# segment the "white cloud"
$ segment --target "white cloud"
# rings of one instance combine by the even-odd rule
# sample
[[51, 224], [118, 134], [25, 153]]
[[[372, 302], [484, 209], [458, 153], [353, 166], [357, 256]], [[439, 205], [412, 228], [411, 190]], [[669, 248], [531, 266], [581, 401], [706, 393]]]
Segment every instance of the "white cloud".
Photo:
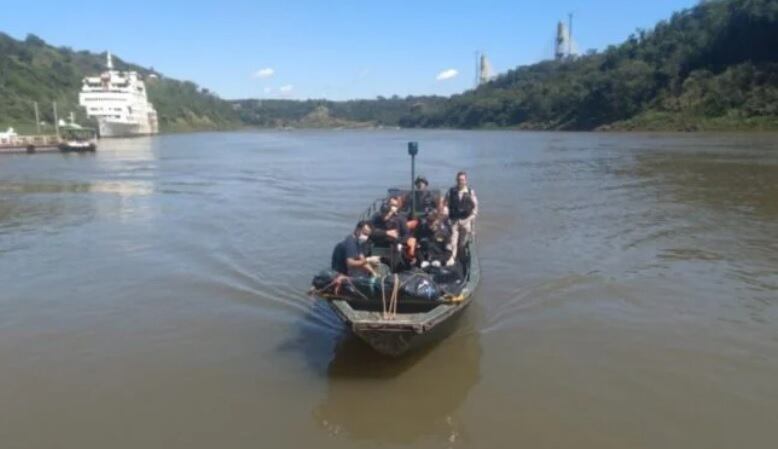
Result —
[[262, 68], [253, 73], [252, 77], [257, 78], [269, 78], [273, 76], [274, 74], [274, 69], [270, 68]]
[[282, 94], [287, 94], [291, 92], [294, 88], [292, 85], [288, 84], [288, 85], [281, 86], [279, 89]]
[[455, 69], [448, 69], [442, 71], [438, 74], [436, 78], [438, 81], [442, 81], [451, 79], [457, 77], [459, 72]]
[[272, 92], [272, 88], [270, 87], [265, 87], [263, 90], [265, 94], [268, 94]]

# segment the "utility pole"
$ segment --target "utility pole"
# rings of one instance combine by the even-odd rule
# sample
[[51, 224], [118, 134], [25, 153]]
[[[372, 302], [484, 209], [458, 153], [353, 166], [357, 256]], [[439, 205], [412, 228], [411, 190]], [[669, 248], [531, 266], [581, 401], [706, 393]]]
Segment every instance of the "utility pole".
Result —
[[475, 58], [475, 65], [474, 88], [477, 88], [480, 84], [480, 74], [479, 76], [480, 68], [480, 54], [479, 50], [474, 52]]
[[573, 54], [572, 53], [572, 39], [573, 13], [569, 13], [568, 18], [568, 58], [572, 58]]
[[60, 137], [58, 120], [57, 105], [56, 101], [54, 102], [53, 103], [53, 111], [54, 117], [55, 131], [58, 141]]
[[39, 136], [41, 133], [39, 112], [38, 105], [37, 101], [35, 102], [34, 103], [34, 108], [35, 118], [37, 133]]
[[557, 24], [556, 40], [555, 41], [554, 56], [555, 60], [560, 61], [565, 60], [566, 46], [566, 33], [563, 22], [560, 20]]

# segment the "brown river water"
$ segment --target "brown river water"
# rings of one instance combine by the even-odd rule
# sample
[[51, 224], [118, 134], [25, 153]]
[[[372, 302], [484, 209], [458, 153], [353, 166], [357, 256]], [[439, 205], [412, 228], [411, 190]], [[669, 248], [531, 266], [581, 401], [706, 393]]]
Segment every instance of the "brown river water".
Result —
[[[0, 156], [0, 444], [1, 448], [354, 448], [359, 447], [462, 448], [775, 448], [778, 440], [778, 135], [541, 133], [430, 131], [293, 131], [190, 134], [102, 141], [95, 155], [40, 154]], [[456, 171], [465, 167], [482, 204], [477, 236], [483, 277], [474, 302], [448, 339], [399, 360], [381, 358], [347, 335], [329, 309], [305, 295], [313, 273], [328, 265], [332, 246], [349, 232], [360, 212], [388, 186], [409, 184], [408, 140], [420, 141], [418, 168], [437, 187], [450, 185]]]

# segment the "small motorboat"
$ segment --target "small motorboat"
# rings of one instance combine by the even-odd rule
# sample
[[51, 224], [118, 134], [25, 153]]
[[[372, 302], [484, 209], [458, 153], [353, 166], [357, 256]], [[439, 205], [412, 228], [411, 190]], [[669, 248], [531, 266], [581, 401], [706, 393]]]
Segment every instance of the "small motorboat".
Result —
[[92, 152], [96, 151], [96, 144], [92, 142], [88, 142], [73, 140], [69, 140], [63, 142], [59, 144], [58, 148], [63, 152]]
[[96, 151], [96, 133], [94, 129], [86, 128], [71, 124], [60, 128], [61, 136], [61, 140], [58, 146], [59, 150], [63, 152], [92, 152]]
[[[461, 245], [455, 265], [451, 267], [440, 266], [414, 267], [392, 272], [384, 265], [385, 271], [378, 277], [346, 277], [329, 270], [323, 271], [313, 279], [312, 293], [328, 302], [331, 307], [352, 332], [378, 352], [390, 356], [398, 356], [412, 349], [443, 337], [452, 329], [444, 323], [453, 321], [471, 304], [473, 294], [480, 280], [480, 271], [475, 239], [468, 237]], [[388, 263], [396, 255], [393, 246], [371, 248], [371, 254]], [[361, 219], [369, 219], [386, 199], [380, 197], [362, 214]], [[390, 188], [387, 198], [407, 191]]]

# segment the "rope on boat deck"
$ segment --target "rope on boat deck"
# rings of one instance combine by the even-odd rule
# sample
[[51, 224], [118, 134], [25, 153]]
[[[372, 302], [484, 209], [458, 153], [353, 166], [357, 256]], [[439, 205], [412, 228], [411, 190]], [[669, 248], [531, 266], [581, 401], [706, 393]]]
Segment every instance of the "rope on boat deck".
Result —
[[[382, 318], [388, 320], [392, 320], [396, 318], [398, 306], [399, 294], [400, 289], [409, 283], [411, 280], [420, 275], [419, 273], [415, 273], [401, 284], [399, 278], [398, 274], [392, 274], [393, 278], [393, 285], [388, 304], [386, 299], [385, 282], [389, 275], [380, 277], [382, 308]], [[369, 302], [369, 300], [353, 283], [350, 277], [342, 275], [337, 277], [331, 282], [321, 289], [317, 289], [313, 287], [308, 291], [309, 295], [317, 295], [327, 299], [337, 298], [340, 293], [340, 288], [343, 282], [350, 284], [353, 291], [363, 299]], [[451, 303], [457, 303], [464, 300], [464, 294], [454, 295], [449, 293], [443, 296], [443, 301]], [[334, 286], [333, 293], [326, 292]]]
[[[343, 282], [345, 282], [351, 285], [353, 291], [363, 299], [369, 302], [369, 300], [353, 283], [350, 277], [343, 275], [334, 277], [336, 278], [324, 287], [320, 289], [313, 287], [308, 291], [309, 295], [317, 295], [327, 299], [333, 297], [337, 297], [340, 293], [340, 288]], [[333, 294], [327, 293], [327, 290], [334, 287]]]
[[381, 278], [382, 308], [382, 318], [386, 320], [391, 320], [395, 319], [397, 314], [398, 296], [400, 288], [399, 277], [397, 274], [393, 274], [393, 285], [392, 290], [388, 304], [387, 305], [385, 290], [385, 280], [388, 275]]
[[326, 292], [332, 287], [335, 286], [335, 295], [338, 291], [340, 286], [340, 280], [337, 276], [335, 279], [325, 286], [320, 289], [317, 289], [313, 286], [309, 289], [308, 294], [312, 296], [314, 295], [323, 296], [329, 296], [330, 294]]

